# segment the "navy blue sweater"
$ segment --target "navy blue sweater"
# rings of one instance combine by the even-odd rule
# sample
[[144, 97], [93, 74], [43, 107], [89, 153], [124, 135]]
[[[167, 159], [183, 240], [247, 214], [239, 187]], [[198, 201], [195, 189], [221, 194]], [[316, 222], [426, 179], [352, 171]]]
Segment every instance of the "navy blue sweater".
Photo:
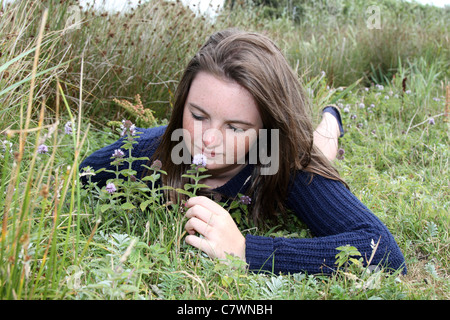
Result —
[[[336, 248], [340, 246], [350, 245], [356, 247], [362, 255], [364, 261], [370, 257], [372, 253], [371, 243], [380, 242], [371, 264], [378, 265], [391, 269], [402, 269], [402, 273], [406, 273], [404, 258], [394, 238], [383, 223], [340, 182], [328, 179], [315, 174], [311, 182], [310, 173], [298, 171], [290, 188], [285, 206], [298, 216], [300, 220], [306, 224], [313, 234], [314, 238], [276, 238], [250, 235], [246, 235], [246, 259], [250, 270], [256, 271], [263, 270], [288, 273], [305, 272], [312, 274], [321, 273], [329, 274], [336, 270], [335, 255], [339, 252]], [[163, 126], [147, 129], [136, 128], [142, 133], [132, 151], [134, 157], [151, 157], [159, 144], [159, 139], [167, 127]], [[95, 170], [102, 168], [113, 169], [110, 164], [112, 155], [115, 149], [120, 149], [124, 141], [120, 140], [93, 153], [82, 162], [80, 169], [86, 166], [90, 166]], [[253, 165], [247, 165], [235, 176], [226, 183], [214, 190], [228, 197], [234, 198], [238, 193], [243, 193], [249, 187], [245, 184], [253, 169]], [[105, 185], [107, 179], [114, 178], [113, 174], [103, 171], [92, 177], [92, 182], [98, 182], [99, 186]], [[141, 165], [148, 161], [133, 161], [133, 169], [137, 171], [139, 177], [145, 170]]]

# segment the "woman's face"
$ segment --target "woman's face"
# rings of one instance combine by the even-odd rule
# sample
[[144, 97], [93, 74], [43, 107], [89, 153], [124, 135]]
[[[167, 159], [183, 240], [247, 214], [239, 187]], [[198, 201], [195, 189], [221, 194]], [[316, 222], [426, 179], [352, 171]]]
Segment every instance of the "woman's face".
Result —
[[191, 155], [203, 154], [206, 158], [206, 167], [210, 170], [225, 171], [245, 162], [245, 156], [252, 145], [256, 142], [259, 129], [264, 128], [256, 103], [250, 93], [237, 83], [218, 78], [206, 72], [199, 72], [192, 82], [184, 108], [183, 119], [184, 138]]

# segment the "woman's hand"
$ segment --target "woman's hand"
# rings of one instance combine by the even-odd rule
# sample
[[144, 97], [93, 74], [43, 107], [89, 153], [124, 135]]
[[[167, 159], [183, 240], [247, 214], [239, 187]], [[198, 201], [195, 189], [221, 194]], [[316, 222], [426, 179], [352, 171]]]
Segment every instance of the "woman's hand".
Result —
[[[203, 251], [213, 258], [225, 258], [225, 254], [233, 254], [239, 257], [245, 261], [245, 240], [231, 216], [227, 211], [214, 201], [204, 196], [197, 196], [189, 199], [186, 203], [187, 212], [185, 216], [189, 219], [185, 225], [185, 229], [189, 235], [185, 239], [187, 243]], [[196, 232], [203, 236], [203, 238], [195, 235]]]

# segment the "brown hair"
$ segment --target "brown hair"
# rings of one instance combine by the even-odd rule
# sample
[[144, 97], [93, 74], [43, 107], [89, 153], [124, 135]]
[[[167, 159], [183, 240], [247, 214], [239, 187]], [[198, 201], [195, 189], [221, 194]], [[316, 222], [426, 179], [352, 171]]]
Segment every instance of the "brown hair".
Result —
[[273, 217], [277, 211], [284, 212], [284, 204], [292, 176], [298, 169], [343, 182], [337, 171], [313, 143], [313, 127], [307, 112], [308, 102], [298, 79], [281, 52], [273, 42], [264, 35], [227, 28], [212, 35], [188, 64], [181, 79], [176, 92], [174, 106], [170, 121], [159, 146], [153, 158], [161, 160], [166, 174], [164, 184], [178, 188], [185, 184], [181, 176], [190, 164], [175, 165], [171, 160], [171, 151], [178, 141], [171, 141], [171, 135], [173, 131], [182, 127], [183, 111], [192, 81], [201, 70], [219, 78], [232, 80], [248, 90], [256, 101], [265, 129], [279, 129], [279, 165], [277, 173], [273, 175], [261, 175], [261, 165], [255, 164], [251, 179], [251, 185], [247, 193], [252, 197], [251, 213], [255, 223]]

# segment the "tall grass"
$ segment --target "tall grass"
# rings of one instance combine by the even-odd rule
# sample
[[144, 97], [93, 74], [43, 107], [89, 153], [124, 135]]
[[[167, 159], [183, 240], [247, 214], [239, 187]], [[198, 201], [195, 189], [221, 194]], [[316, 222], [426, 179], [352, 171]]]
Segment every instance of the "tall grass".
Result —
[[[448, 181], [448, 120], [444, 114], [448, 81], [448, 26], [444, 24], [447, 12], [429, 11], [417, 6], [402, 6], [386, 11], [382, 30], [370, 30], [365, 27], [363, 2], [348, 11], [325, 12], [318, 7], [304, 7], [305, 20], [296, 21], [287, 15], [265, 15], [264, 8], [239, 7], [220, 13], [214, 23], [194, 14], [180, 4], [155, 0], [124, 13], [108, 13], [87, 8], [76, 22], [67, 24], [75, 11], [76, 1], [18, 1], [5, 6], [0, 24], [0, 177], [1, 236], [0, 251], [0, 298], [5, 299], [373, 299], [448, 299], [449, 286]], [[267, 33], [279, 44], [302, 79], [312, 102], [315, 121], [323, 104], [336, 103], [341, 110], [347, 134], [340, 140], [342, 151], [336, 164], [356, 195], [388, 226], [405, 254], [409, 270], [408, 276], [373, 274], [355, 267], [343, 270], [330, 277], [303, 274], [285, 275], [248, 273], [240, 260], [213, 261], [183, 242], [183, 209], [175, 204], [159, 203], [156, 195], [130, 180], [122, 182], [130, 202], [122, 204], [116, 196], [94, 186], [80, 188], [78, 167], [85, 155], [115, 140], [118, 135], [105, 124], [110, 120], [137, 119], [138, 115], [114, 101], [132, 100], [139, 93], [142, 105], [154, 110], [160, 122], [170, 114], [172, 93], [185, 63], [210, 33], [230, 25]], [[308, 228], [294, 219], [267, 230], [251, 230], [245, 218], [245, 208], [236, 205], [232, 213], [244, 232], [275, 236], [311, 237]], [[416, 17], [422, 10], [428, 24], [417, 27]], [[150, 183], [161, 171], [148, 177]], [[65, 131], [68, 121], [72, 130]]]

